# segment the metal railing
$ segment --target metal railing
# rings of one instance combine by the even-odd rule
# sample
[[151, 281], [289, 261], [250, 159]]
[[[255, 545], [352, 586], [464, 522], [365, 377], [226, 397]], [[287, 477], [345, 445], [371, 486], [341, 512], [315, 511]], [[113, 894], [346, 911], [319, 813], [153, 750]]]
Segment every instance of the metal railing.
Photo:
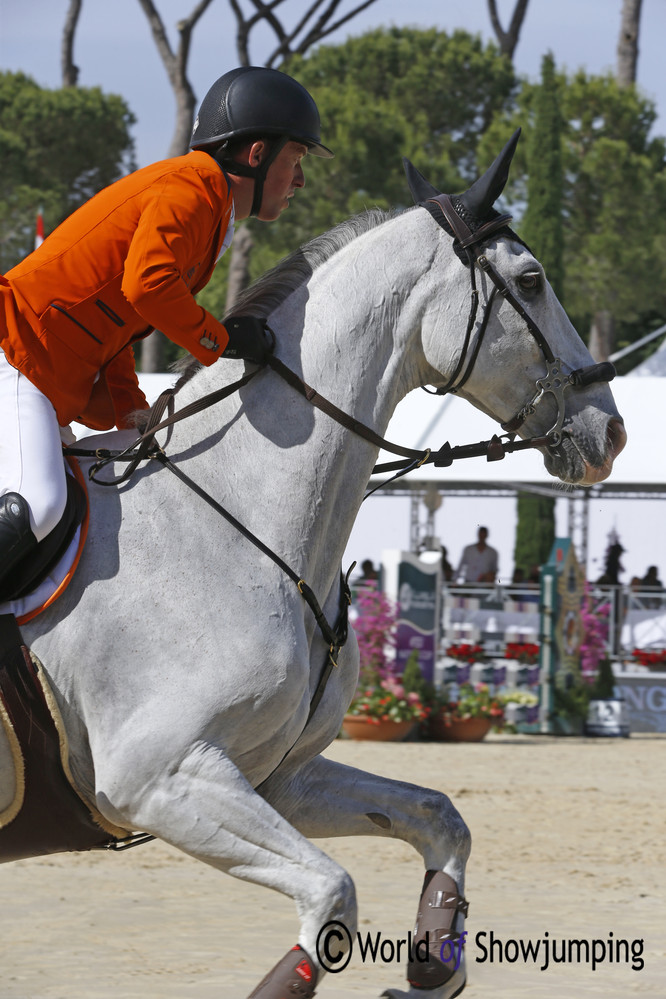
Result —
[[[444, 586], [442, 605], [442, 649], [460, 642], [482, 645], [487, 656], [499, 656], [508, 642], [539, 642], [541, 626], [540, 590], [537, 586], [466, 585]], [[666, 649], [666, 590], [590, 584], [589, 592], [592, 608], [607, 619], [607, 650], [609, 657], [620, 660], [631, 657], [634, 649]]]

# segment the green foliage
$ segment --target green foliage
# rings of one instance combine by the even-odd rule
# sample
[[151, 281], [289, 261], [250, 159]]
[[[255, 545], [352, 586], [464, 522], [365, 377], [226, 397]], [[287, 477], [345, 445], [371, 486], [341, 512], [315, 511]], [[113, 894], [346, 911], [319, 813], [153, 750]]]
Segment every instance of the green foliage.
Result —
[[[581, 71], [569, 77], [562, 73], [554, 74], [562, 121], [563, 211], [565, 272], [563, 297], [574, 324], [585, 334], [596, 311], [610, 310], [618, 327], [617, 348], [625, 345], [666, 319], [666, 139], [650, 135], [656, 118], [655, 106], [634, 87], [621, 87], [612, 75], [593, 77]], [[507, 200], [519, 209], [526, 199], [529, 164], [540, 153], [536, 130], [540, 85], [523, 83], [514, 110], [503, 118], [496, 118], [483, 137], [479, 153], [482, 158], [506, 140], [517, 125], [523, 127], [523, 140], [519, 145], [505, 193]], [[523, 232], [520, 222], [516, 224], [517, 231]]]
[[608, 658], [605, 657], [600, 661], [598, 673], [591, 690], [590, 695], [590, 699], [610, 699], [614, 697], [615, 683], [615, 679], [612, 664]]
[[426, 680], [421, 671], [419, 663], [418, 652], [414, 649], [407, 658], [402, 678], [402, 683], [406, 693], [416, 693], [422, 703], [426, 705], [431, 704], [436, 700], [436, 693], [433, 684]]
[[[527, 152], [528, 177], [527, 184], [527, 206], [522, 228], [522, 235], [538, 257], [556, 294], [562, 298], [564, 271], [564, 245], [562, 212], [563, 192], [563, 177], [561, 147], [562, 120], [558, 100], [558, 90], [553, 57], [550, 53], [543, 58], [541, 85], [536, 91], [534, 103], [534, 121]], [[516, 567], [522, 569], [526, 579], [531, 576], [533, 568], [546, 562], [555, 536], [555, 504], [554, 499], [520, 492], [517, 499], [517, 522], [514, 558]]]
[[554, 686], [554, 714], [556, 721], [560, 720], [565, 726], [569, 724], [577, 731], [577, 723], [581, 723], [587, 718], [591, 693], [591, 686], [580, 678], [572, 678], [568, 686]]
[[563, 178], [561, 148], [562, 121], [558, 100], [553, 55], [547, 54], [542, 61], [542, 82], [537, 91], [534, 106], [534, 126], [528, 150], [528, 172], [527, 192], [528, 200], [522, 228], [523, 237], [537, 255], [556, 294], [561, 298], [563, 291], [563, 253], [564, 249], [562, 208], [563, 194]]
[[1, 72], [0, 77], [0, 159], [2, 163], [0, 178], [0, 272], [4, 272], [33, 249], [36, 214], [42, 206], [47, 234], [75, 209], [104, 187], [135, 166], [130, 128], [135, 120], [121, 96], [103, 94], [99, 88], [68, 88], [51, 90], [40, 87], [29, 77], [21, 73]]
[[520, 492], [517, 498], [517, 525], [514, 552], [515, 567], [523, 570], [527, 579], [534, 566], [541, 566], [547, 561], [554, 541], [555, 533], [555, 525], [554, 516], [555, 500], [549, 497]]
[[251, 265], [254, 277], [311, 237], [370, 207], [389, 209], [412, 204], [400, 159], [405, 155], [442, 190], [462, 190], [476, 175], [476, 152], [481, 133], [495, 114], [508, 109], [516, 82], [510, 62], [492, 44], [484, 46], [480, 39], [459, 30], [450, 36], [435, 29], [390, 28], [374, 30], [335, 46], [321, 46], [306, 58], [293, 58], [285, 68], [311, 91], [320, 108], [323, 141], [335, 151], [335, 159], [327, 161], [313, 157], [305, 163], [306, 185], [275, 227], [251, 222], [256, 245]]

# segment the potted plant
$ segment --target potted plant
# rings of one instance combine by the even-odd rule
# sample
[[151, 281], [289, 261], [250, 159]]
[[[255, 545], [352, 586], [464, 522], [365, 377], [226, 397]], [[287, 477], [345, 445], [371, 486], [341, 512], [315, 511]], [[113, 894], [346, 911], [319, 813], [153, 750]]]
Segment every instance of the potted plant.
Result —
[[571, 673], [566, 673], [564, 685], [556, 685], [553, 690], [554, 702], [554, 713], [553, 720], [555, 733], [561, 735], [582, 735], [589, 708], [591, 686], [589, 682], [581, 676]]
[[600, 661], [596, 679], [591, 689], [587, 717], [584, 730], [586, 736], [629, 737], [629, 726], [626, 720], [624, 699], [618, 696], [615, 691], [615, 680], [611, 662], [607, 657]]
[[404, 739], [427, 714], [427, 709], [413, 685], [406, 689], [402, 677], [393, 672], [389, 651], [394, 643], [396, 620], [395, 610], [382, 592], [373, 587], [369, 587], [356, 598], [358, 615], [354, 624], [359, 646], [361, 662], [359, 684], [343, 721], [343, 734], [355, 739], [394, 741]]
[[608, 619], [610, 609], [608, 603], [595, 605], [591, 592], [586, 583], [585, 594], [581, 611], [583, 623], [583, 641], [581, 645], [581, 667], [583, 676], [590, 684], [589, 698], [583, 733], [588, 736], [618, 736], [625, 737], [629, 735], [629, 728], [626, 721], [624, 700], [616, 694], [614, 676], [611, 662], [607, 655]]
[[429, 736], [437, 741], [481, 741], [493, 727], [500, 731], [504, 721], [504, 710], [498, 698], [492, 694], [487, 684], [481, 683], [462, 683], [454, 695], [449, 688], [445, 688], [439, 700], [439, 704], [431, 713], [428, 724]]
[[343, 721], [343, 731], [349, 738], [369, 740], [396, 741], [406, 738], [427, 715], [428, 711], [416, 692], [407, 692], [402, 682], [402, 677], [387, 676], [368, 686], [362, 686], [358, 689]]
[[535, 725], [538, 719], [538, 709], [539, 699], [537, 693], [517, 688], [500, 693], [497, 698], [504, 711], [503, 731], [516, 734], [519, 730], [517, 725]]
[[539, 660], [540, 647], [537, 643], [521, 642], [508, 642], [505, 647], [504, 654], [504, 658], [508, 660], [514, 660], [524, 665], [536, 665]]
[[632, 657], [633, 661], [645, 667], [649, 670], [662, 672], [666, 671], [666, 649], [641, 649], [637, 648], [633, 650]]
[[484, 652], [482, 645], [462, 642], [460, 643], [455, 643], [447, 647], [446, 652], [446, 656], [459, 662], [471, 665], [478, 661], [482, 660]]

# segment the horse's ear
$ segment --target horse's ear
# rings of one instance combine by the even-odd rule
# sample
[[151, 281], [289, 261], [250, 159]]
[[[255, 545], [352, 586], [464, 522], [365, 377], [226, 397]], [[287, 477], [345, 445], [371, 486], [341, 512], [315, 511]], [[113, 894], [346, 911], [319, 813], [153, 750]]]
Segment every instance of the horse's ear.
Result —
[[488, 170], [465, 192], [458, 196], [460, 200], [472, 215], [478, 219], [484, 219], [489, 213], [495, 202], [502, 192], [507, 181], [511, 162], [522, 130], [518, 128]]
[[416, 204], [429, 199], [435, 197], [441, 193], [426, 180], [407, 158], [403, 157], [403, 165], [406, 175], [409, 188]]

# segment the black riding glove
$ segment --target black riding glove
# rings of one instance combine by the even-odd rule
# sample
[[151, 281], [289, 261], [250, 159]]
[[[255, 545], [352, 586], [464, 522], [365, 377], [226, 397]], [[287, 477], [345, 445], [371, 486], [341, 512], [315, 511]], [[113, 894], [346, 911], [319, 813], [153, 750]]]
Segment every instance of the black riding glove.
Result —
[[271, 352], [270, 342], [266, 330], [266, 319], [247, 316], [231, 316], [223, 322], [229, 336], [229, 342], [222, 355], [227, 358], [247, 360], [259, 365], [265, 365]]

